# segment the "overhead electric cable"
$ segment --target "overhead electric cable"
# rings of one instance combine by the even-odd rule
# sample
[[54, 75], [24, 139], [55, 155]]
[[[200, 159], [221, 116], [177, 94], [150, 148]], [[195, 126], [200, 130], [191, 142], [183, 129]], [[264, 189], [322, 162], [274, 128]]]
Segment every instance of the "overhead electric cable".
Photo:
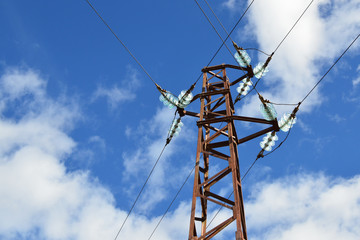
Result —
[[313, 0], [308, 4], [308, 5], [301, 15], [297, 20], [292, 27], [285, 36], [282, 40], [278, 45], [274, 51], [274, 53], [275, 53], [285, 40], [291, 32], [295, 27], [300, 20], [312, 4], [315, 1]]
[[325, 77], [332, 69], [344, 55], [351, 47], [356, 41], [359, 37], [360, 35], [359, 33], [351, 43], [341, 55], [333, 64], [328, 70], [320, 79], [308, 93], [301, 101], [301, 103], [305, 101], [306, 99], [320, 83]]
[[295, 106], [299, 104], [291, 103], [275, 103], [271, 101], [268, 102], [274, 105], [287, 106]]
[[220, 24], [222, 28], [229, 37], [231, 41], [233, 41], [231, 37], [224, 26], [221, 21], [217, 16], [210, 5], [207, 0], [204, 0], [208, 7], [211, 11], [217, 20], [219, 24]]
[[[226, 42], [233, 32], [237, 27], [238, 25], [246, 14], [252, 5], [255, 0], [252, 0], [252, 1], [247, 7], [243, 14], [242, 14], [225, 39], [217, 50], [212, 57], [206, 66], [208, 67], [212, 62], [219, 52], [223, 46], [224, 44], [224, 42]], [[195, 82], [195, 84], [199, 81], [202, 75], [202, 73], [201, 73]]]
[[[210, 221], [207, 226], [207, 228], [210, 226], [213, 221], [217, 216], [223, 207], [224, 206], [221, 206], [213, 217]], [[247, 174], [247, 173], [241, 178], [241, 182], [244, 180]], [[233, 192], [233, 190], [228, 197], [227, 199], [230, 199], [231, 195], [232, 197]]]
[[[242, 183], [243, 181], [250, 171], [260, 157], [258, 155], [257, 157], [250, 166], [242, 177], [241, 180]], [[207, 226], [208, 227], [210, 226], [213, 221], [217, 216], [221, 210], [222, 210], [223, 206], [221, 206], [213, 217]], [[283, 144], [283, 142], [285, 142], [291, 130], [292, 129], [290, 129], [287, 134], [286, 138], [281, 142], [277, 148], [276, 148], [271, 152], [265, 155], [262, 156], [264, 157], [268, 155], [273, 152]], [[233, 190], [228, 197], [227, 199], [230, 199], [231, 195], [232, 197], [233, 192]]]
[[[356, 41], [359, 38], [360, 34], [358, 34], [355, 38], [350, 44], [337, 59], [332, 65], [326, 72], [313, 87], [306, 95], [298, 104], [294, 104], [300, 106], [314, 90], [322, 81], [326, 76], [339, 61], [346, 53]], [[292, 128], [290, 128], [284, 140], [274, 149], [270, 152], [265, 155], [263, 155], [263, 157], [267, 156], [272, 153], [280, 147], [287, 139], [290, 133], [291, 129]], [[279, 105], [286, 105], [284, 104], [276, 104]], [[286, 104], [289, 105], [295, 105], [293, 104]], [[293, 118], [292, 122], [294, 120]], [[291, 123], [290, 125], [292, 125]]]
[[117, 35], [109, 25], [104, 19], [90, 2], [89, 0], [85, 0], [92, 9], [105, 25], [108, 28], [118, 41], [125, 49], [135, 61], [140, 67], [142, 70], [156, 86], [158, 89], [159, 87], [159, 86], [150, 75], [139, 61], [133, 54], [125, 44]]
[[[217, 20], [219, 24], [220, 24], [222, 28], [229, 37], [232, 42], [234, 42], [230, 35], [229, 34], [219, 18], [216, 14], [212, 7], [211, 6], [208, 2], [207, 0], [204, 0], [208, 7], [210, 9], [214, 16]], [[265, 53], [265, 52], [256, 48], [247, 48], [243, 50], [254, 50], [262, 53], [268, 56], [270, 56], [270, 54]]]
[[[125, 49], [140, 67], [143, 71], [156, 86], [159, 91], [162, 90], [160, 86], [156, 83], [140, 62], [138, 60], [132, 53], [124, 43], [117, 35], [109, 25], [104, 19], [90, 2], [89, 0], [85, 0], [88, 4], [93, 10], [96, 14], [111, 32], [119, 42]], [[160, 154], [152, 168], [146, 180], [136, 198], [130, 210], [129, 211], [127, 216], [121, 226], [116, 236], [115, 235], [115, 240], [116, 240], [119, 235], [121, 232], [127, 220], [136, 204], [146, 185], [151, 176], [161, 157], [165, 149], [168, 144], [168, 138], [167, 141], [162, 150]]]
[[148, 239], [149, 240], [150, 240], [160, 224], [167, 213], [171, 207], [174, 202], [177, 198], [182, 189], [188, 180], [189, 178], [192, 174], [195, 168], [195, 166], [194, 166], [183, 183], [180, 188], [177, 192], [175, 196], [164, 213], [161, 218], [157, 224], [155, 228]]
[[[279, 48], [292, 31], [309, 8], [312, 4], [315, 1], [313, 0], [307, 5], [307, 6], [295, 23], [293, 25], [291, 28], [280, 42], [273, 52], [270, 56], [273, 56], [275, 53]], [[255, 89], [255, 90], [258, 94], [258, 92], [256, 88], [257, 85], [261, 79], [261, 76], [255, 83], [253, 86], [253, 88], [249, 91], [247, 95], [246, 95], [242, 98], [241, 99], [245, 98], [247, 96], [251, 93], [251, 91]], [[234, 103], [235, 104], [237, 101]]]
[[[207, 66], [209, 66], [218, 53], [224, 45], [225, 45], [228, 50], [232, 56], [233, 56], [231, 52], [226, 44], [226, 40], [227, 41], [229, 37], [231, 40], [231, 35], [245, 15], [255, 0], [254, 0], [250, 3], [245, 11], [242, 15], [238, 20], [230, 32], [231, 33], [228, 33], [217, 17], [214, 12], [213, 12], [215, 16], [218, 20], [222, 26], [227, 35], [227, 36], [224, 41], [210, 20], [197, 1], [198, 0], [194, 0], [206, 18], [222, 41], [222, 43], [208, 63]], [[178, 195], [187, 181], [188, 179], [191, 175], [195, 167], [191, 170], [191, 171], [182, 185], [171, 202], [170, 204], [161, 218], [153, 231], [148, 239], [149, 240], [153, 235], [163, 219], [169, 210], [176, 199]], [[193, 85], [194, 86], [198, 82], [202, 75], [202, 72], [200, 75]], [[206, 2], [211, 10], [213, 11], [207, 2]]]
[[[299, 107], [313, 91], [321, 82], [325, 77], [339, 61], [351, 47], [357, 40], [360, 36], [360, 34], [358, 34], [355, 38], [340, 56], [332, 65], [328, 70], [320, 79], [314, 86], [301, 101], [297, 104], [298, 106]], [[288, 138], [289, 134], [290, 136], [291, 129], [292, 128], [290, 128], [285, 138], [275, 149], [268, 153], [262, 156], [265, 157], [277, 150]], [[243, 181], [243, 180], [251, 170], [252, 168], [260, 157], [258, 155], [251, 165], [247, 170], [243, 176], [241, 180]], [[221, 206], [210, 222], [207, 227], [209, 226], [219, 213], [221, 211], [222, 207]], [[230, 198], [233, 193], [233, 192], [229, 195], [228, 199]]]
[[119, 235], [121, 232], [127, 220], [136, 204], [145, 187], [153, 172], [161, 157], [165, 149], [168, 144], [166, 143], [163, 148], [160, 154], [152, 168], [146, 180], [137, 196], [132, 206], [127, 215], [127, 216], [121, 226], [114, 240], [116, 240]]
[[[298, 105], [298, 107], [302, 104], [313, 91], [322, 81], [326, 76], [339, 61], [346, 53], [356, 41], [359, 38], [360, 34], [357, 35], [357, 36], [337, 59], [332, 65], [326, 72], [313, 87], [299, 103], [295, 105]], [[284, 140], [274, 149], [270, 152], [262, 156], [264, 157], [269, 155], [278, 149], [287, 139], [289, 135], [292, 128], [290, 128]], [[280, 105], [285, 105], [286, 104], [282, 104]], [[292, 124], [293, 123], [289, 124], [292, 125]], [[255, 163], [254, 161], [253, 165]], [[294, 120], [293, 118], [292, 121]], [[256, 161], [258, 158], [255, 160]], [[277, 104], [279, 105], [281, 104]], [[291, 105], [293, 105], [292, 103]]]
[[254, 50], [264, 54], [264, 55], [271, 56], [271, 54], [269, 54], [259, 49], [255, 48], [246, 48], [243, 50]]
[[[227, 31], [226, 29], [219, 18], [216, 14], [212, 7], [211, 6], [208, 2], [207, 0], [204, 0], [208, 7], [211, 11], [217, 20], [219, 24], [220, 24], [222, 28], [225, 32], [230, 38], [231, 41], [234, 42], [230, 35]], [[243, 50], [254, 50], [264, 54], [264, 55], [271, 56], [271, 55], [266, 53], [263, 51], [256, 48], [246, 48]], [[251, 3], [249, 6], [250, 8], [250, 5], [251, 5], [253, 1]]]
[[[226, 47], [232, 57], [233, 57], [233, 55], [231, 51], [224, 40], [223, 39], [219, 33], [214, 25], [209, 18], [200, 5], [197, 0], [194, 0], [197, 5], [203, 14], [214, 30], [218, 36], [221, 40], [222, 42]], [[229, 38], [231, 36], [227, 34]]]

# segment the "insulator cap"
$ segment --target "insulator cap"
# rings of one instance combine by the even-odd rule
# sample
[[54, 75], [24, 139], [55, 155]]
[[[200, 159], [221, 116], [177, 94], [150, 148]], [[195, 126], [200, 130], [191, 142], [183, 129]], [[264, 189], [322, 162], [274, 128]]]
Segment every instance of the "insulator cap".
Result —
[[269, 70], [267, 66], [266, 67], [264, 63], [258, 63], [258, 65], [254, 68], [253, 73], [254, 71], [254, 76], [259, 79], [264, 76], [266, 75], [266, 74]]
[[278, 138], [275, 132], [270, 132], [272, 133], [267, 133], [267, 135], [263, 137], [263, 139], [260, 143], [260, 147], [266, 151], [271, 151], [273, 146], [275, 145], [275, 141], [279, 140], [278, 139]]
[[238, 63], [241, 67], [246, 67], [250, 66], [251, 60], [250, 56], [249, 56], [245, 50], [237, 50], [237, 51], [234, 55], [235, 58]]
[[162, 93], [159, 98], [160, 101], [163, 102], [164, 105], [169, 107], [171, 109], [175, 106], [177, 106], [179, 101], [178, 102], [178, 98], [171, 93], [169, 92], [162, 92]]
[[277, 113], [273, 104], [266, 102], [262, 102], [260, 106], [260, 109], [262, 113], [264, 118], [267, 120], [271, 121], [276, 119], [277, 117]]
[[285, 132], [288, 132], [291, 127], [296, 123], [296, 117], [291, 114], [287, 113], [289, 114], [284, 114], [284, 116], [279, 120], [278, 124], [280, 129]]

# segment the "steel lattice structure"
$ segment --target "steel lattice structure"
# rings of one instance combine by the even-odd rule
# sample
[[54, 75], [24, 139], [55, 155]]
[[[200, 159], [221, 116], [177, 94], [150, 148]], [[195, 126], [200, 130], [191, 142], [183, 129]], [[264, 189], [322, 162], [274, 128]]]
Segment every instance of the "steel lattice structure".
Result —
[[[235, 240], [247, 240], [247, 234], [239, 163], [238, 150], [237, 145], [243, 143], [272, 131], [279, 131], [277, 120], [270, 121], [263, 119], [239, 116], [235, 116], [234, 106], [231, 94], [230, 87], [247, 77], [252, 77], [253, 73], [251, 67], [246, 68], [225, 64], [202, 68], [203, 78], [202, 93], [195, 96], [193, 100], [200, 99], [201, 107], [199, 113], [184, 111], [183, 114], [200, 118], [197, 122], [198, 130], [198, 135], [195, 172], [191, 213], [189, 235], [189, 240], [211, 239], [212, 238], [235, 221], [236, 225]], [[272, 126], [243, 138], [238, 138], [234, 123], [236, 121], [243, 121], [267, 124]], [[208, 204], [225, 207], [230, 210], [229, 218], [208, 230]], [[220, 181], [224, 183], [232, 184], [234, 194], [230, 199], [226, 196], [216, 193], [216, 186]], [[246, 71], [246, 74], [231, 83], [226, 74], [227, 69]], [[221, 170], [214, 173], [214, 166], [221, 164], [226, 167]]]

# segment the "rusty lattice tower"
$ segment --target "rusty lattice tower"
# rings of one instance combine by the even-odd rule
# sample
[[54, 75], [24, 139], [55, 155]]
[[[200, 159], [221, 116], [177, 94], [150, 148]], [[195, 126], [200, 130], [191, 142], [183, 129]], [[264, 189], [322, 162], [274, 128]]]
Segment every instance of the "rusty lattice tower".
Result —
[[[189, 240], [211, 239], [212, 238], [235, 221], [236, 225], [235, 240], [247, 240], [247, 234], [239, 162], [237, 145], [245, 142], [269, 132], [279, 130], [277, 120], [270, 121], [263, 119], [238, 116], [235, 115], [234, 104], [231, 94], [230, 88], [240, 81], [248, 77], [252, 77], [253, 73], [251, 67], [245, 68], [231, 65], [223, 64], [202, 69], [203, 77], [202, 93], [195, 96], [194, 100], [199, 98], [201, 105], [200, 112], [196, 113], [187, 111], [184, 114], [200, 118], [197, 123], [198, 129], [198, 135], [195, 174], [190, 223], [189, 236]], [[272, 126], [248, 136], [239, 139], [234, 124], [235, 121], [245, 121], [265, 124], [269, 124]], [[229, 215], [226, 220], [209, 229], [208, 222], [208, 210], [209, 204], [229, 209]], [[231, 198], [227, 196], [221, 196], [219, 192], [220, 183], [231, 184], [233, 188], [233, 194]], [[241, 77], [231, 82], [227, 76], [227, 69], [246, 72]], [[220, 171], [216, 171], [222, 166]]]

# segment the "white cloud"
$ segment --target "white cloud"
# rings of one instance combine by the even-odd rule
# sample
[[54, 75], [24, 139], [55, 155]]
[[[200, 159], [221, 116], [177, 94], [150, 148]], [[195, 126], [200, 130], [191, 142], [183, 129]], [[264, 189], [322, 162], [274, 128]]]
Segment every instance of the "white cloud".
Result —
[[[127, 129], [127, 132], [132, 132], [132, 137], [139, 141], [138, 147], [124, 152], [122, 157], [124, 166], [123, 177], [125, 181], [131, 180], [131, 184], [126, 186], [126, 190], [130, 198], [135, 198], [162, 150], [165, 144], [167, 135], [173, 118], [175, 110], [171, 110], [166, 107], [157, 110], [153, 118], [142, 122], [136, 130]], [[165, 149], [141, 197], [141, 203], [138, 203], [136, 209], [140, 212], [149, 212], [159, 203], [168, 197], [169, 188], [175, 187], [179, 187], [179, 182], [183, 181], [192, 168], [191, 163], [187, 164], [185, 160], [188, 156], [184, 157], [184, 164], [177, 169], [174, 169], [171, 156], [177, 152], [181, 153], [181, 141], [188, 141], [189, 132], [193, 130], [189, 127], [184, 126], [178, 137], [174, 137], [170, 144]]]
[[106, 145], [106, 143], [104, 139], [99, 136], [93, 136], [89, 138], [89, 143], [93, 143], [99, 146], [99, 148], [103, 151], [105, 151]]
[[[4, 102], [6, 116], [0, 119], [0, 223], [0, 239], [75, 239], [79, 240], [100, 239], [113, 239], [126, 216], [127, 212], [116, 208], [114, 199], [111, 193], [86, 171], [70, 171], [66, 168], [64, 163], [69, 155], [73, 153], [76, 143], [66, 132], [78, 118], [79, 113], [71, 105], [75, 104], [51, 99], [46, 93], [46, 82], [39, 75], [30, 69], [24, 70], [15, 69], [4, 74], [0, 79], [0, 84], [5, 87], [0, 89], [0, 101]], [[165, 228], [159, 228], [156, 239], [184, 239], [186, 235], [187, 220], [190, 209], [187, 204], [183, 204], [166, 218], [166, 224], [174, 224]], [[121, 235], [121, 239], [144, 239], [149, 236], [159, 217], [148, 219], [140, 215], [131, 215]], [[39, 87], [24, 87], [25, 91], [13, 91], [12, 98], [4, 97], [7, 93], [11, 92], [11, 85], [6, 84], [7, 79], [16, 78], [19, 85]], [[22, 110], [12, 117], [10, 107], [16, 99], [23, 99], [17, 104]], [[100, 145], [104, 144], [104, 140], [95, 135], [88, 140]], [[178, 238], [171, 237], [174, 231], [179, 233]]]
[[[287, 103], [296, 103], [302, 99], [315, 84], [331, 63], [348, 45], [358, 33], [360, 22], [358, 15], [360, 9], [359, 0], [348, 0], [338, 1], [322, 0], [314, 2], [275, 54], [269, 66], [270, 72], [262, 79], [262, 83], [258, 84], [258, 89], [266, 89], [261, 91], [264, 96], [274, 102]], [[259, 0], [250, 8], [249, 16], [249, 23], [256, 37], [261, 49], [272, 52], [277, 46], [304, 10], [310, 1], [296, 0], [292, 1], [280, 0], [273, 1]], [[301, 112], [309, 112], [323, 101], [323, 97], [320, 92], [321, 85], [308, 98], [301, 107]], [[253, 95], [241, 109], [241, 115], [259, 115], [259, 99]], [[280, 113], [292, 110], [278, 107]], [[354, 46], [351, 51], [353, 51], [358, 47]]]
[[[359, 85], [360, 83], [360, 74], [358, 73], [358, 77], [352, 81], [353, 87], [355, 87]], [[356, 70], [357, 72], [360, 72], [360, 65], [359, 65]]]
[[118, 86], [114, 86], [110, 89], [104, 88], [100, 86], [100, 88], [99, 86], [94, 94], [94, 98], [96, 99], [101, 97], [105, 97], [107, 99], [108, 103], [112, 109], [116, 108], [119, 104], [126, 101], [130, 101], [134, 99], [135, 99], [136, 95], [131, 91], [125, 88], [119, 88]]
[[[79, 116], [73, 103], [66, 103], [61, 99], [54, 101], [46, 95], [46, 82], [37, 73], [30, 69], [25, 70], [13, 69], [6, 72], [0, 79], [1, 89], [1, 99], [5, 104], [6, 116], [0, 120], [0, 146], [0, 210], [1, 214], [0, 219], [0, 238], [6, 239], [93, 239], [112, 238], [118, 221], [125, 215], [114, 208], [114, 200], [109, 191], [102, 187], [85, 172], [67, 172], [63, 162], [72, 152], [76, 144], [65, 132]], [[17, 105], [22, 110], [12, 117], [11, 107], [15, 99], [21, 99]]]
[[312, 128], [310, 126], [300, 119], [298, 119], [296, 123], [305, 133], [310, 134], [313, 132]]
[[99, 136], [93, 136], [89, 138], [85, 144], [78, 144], [76, 149], [75, 150], [72, 154], [72, 164], [71, 162], [72, 167], [79, 168], [77, 167], [84, 168], [88, 168], [92, 167], [94, 163], [100, 160], [105, 158], [107, 150], [108, 150], [106, 144], [105, 140]]
[[335, 138], [334, 134], [329, 136], [320, 137], [318, 136], [316, 137], [314, 136], [310, 138], [303, 138], [299, 140], [299, 147], [303, 147], [303, 144], [310, 143], [310, 144], [314, 149], [317, 153], [322, 154], [323, 150], [325, 146], [331, 144], [332, 140], [333, 142]]
[[139, 79], [138, 78], [138, 72], [134, 69], [131, 67], [127, 67], [127, 73], [124, 81], [122, 81], [122, 86], [120, 87], [116, 85], [115, 85], [110, 88], [99, 86], [96, 90], [93, 95], [92, 100], [93, 101], [97, 100], [98, 98], [105, 97], [111, 109], [114, 109], [118, 107], [121, 103], [134, 100], [136, 97], [135, 90], [139, 87], [140, 83]]
[[19, 97], [26, 96], [24, 95], [30, 94], [34, 95], [38, 98], [45, 93], [43, 90], [46, 85], [46, 82], [38, 77], [38, 73], [37, 73], [32, 70], [28, 69], [8, 68], [5, 73], [0, 79], [3, 97], [7, 97], [13, 100]]
[[227, 1], [223, 3], [223, 5], [231, 10], [235, 9], [236, 4], [236, 0], [227, 0]]
[[347, 118], [342, 117], [338, 114], [333, 114], [335, 115], [328, 115], [329, 119], [332, 121], [337, 122], [335, 123], [340, 123], [347, 120], [345, 119]]
[[333, 238], [352, 240], [358, 239], [360, 232], [359, 226], [360, 220], [360, 177], [357, 176], [350, 179], [334, 178], [327, 177], [322, 174], [314, 175], [299, 175], [278, 179], [272, 182], [264, 182], [258, 183], [250, 201], [246, 204], [247, 223], [253, 239], [302, 239], [305, 233], [307, 239], [319, 240]]
[[[61, 99], [55, 100], [46, 95], [46, 82], [32, 70], [18, 70], [16, 74], [20, 83], [22, 78], [29, 79], [28, 73], [34, 74], [27, 86], [34, 86], [36, 82], [44, 82], [37, 88], [30, 88], [26, 91], [19, 91], [11, 98], [3, 97], [10, 91], [7, 87], [0, 89], [0, 101], [5, 102], [0, 123], [0, 211], [0, 239], [113, 239], [126, 216], [127, 212], [115, 207], [115, 201], [110, 191], [87, 171], [68, 171], [64, 163], [69, 155], [73, 153], [76, 143], [67, 133], [79, 116], [78, 108], [72, 107], [73, 103], [65, 102]], [[300, 233], [306, 232], [309, 239], [321, 240], [328, 236], [351, 240], [359, 237], [360, 209], [360, 178], [344, 179], [333, 179], [320, 174], [294, 176], [260, 184], [255, 188], [250, 201], [246, 203], [249, 233], [256, 239], [270, 239], [276, 237], [282, 239], [297, 239]], [[154, 240], [171, 239], [178, 240], [186, 238], [188, 229], [190, 206], [189, 202], [184, 202], [169, 213], [154, 235]], [[163, 144], [163, 137], [173, 113], [161, 108], [150, 122], [153, 123], [144, 136], [145, 141], [152, 144], [152, 152], [147, 153], [151, 148], [140, 151], [139, 156], [150, 160], [147, 166], [151, 165]], [[161, 216], [148, 218], [135, 212], [130, 216], [119, 239], [147, 239]], [[172, 172], [165, 172], [167, 162], [162, 162], [154, 176], [154, 185], [150, 185], [150, 192], [159, 186], [160, 194], [167, 194], [162, 184], [164, 180], [180, 182], [176, 177], [169, 178]], [[9, 108], [16, 99], [22, 99], [19, 106], [22, 111], [13, 117]], [[164, 155], [164, 160], [182, 146], [172, 144]], [[4, 85], [4, 79], [12, 79], [11, 72], [7, 72], [1, 79], [0, 84]], [[103, 140], [95, 136], [88, 141], [101, 144]], [[185, 130], [176, 141], [183, 141], [188, 137]], [[183, 177], [182, 172], [177, 170], [177, 176]], [[211, 215], [217, 210], [211, 210]], [[187, 174], [189, 169], [183, 170]]]
[[359, 85], [360, 83], [360, 77], [356, 78], [356, 79], [352, 81], [353, 86], [355, 87]]

